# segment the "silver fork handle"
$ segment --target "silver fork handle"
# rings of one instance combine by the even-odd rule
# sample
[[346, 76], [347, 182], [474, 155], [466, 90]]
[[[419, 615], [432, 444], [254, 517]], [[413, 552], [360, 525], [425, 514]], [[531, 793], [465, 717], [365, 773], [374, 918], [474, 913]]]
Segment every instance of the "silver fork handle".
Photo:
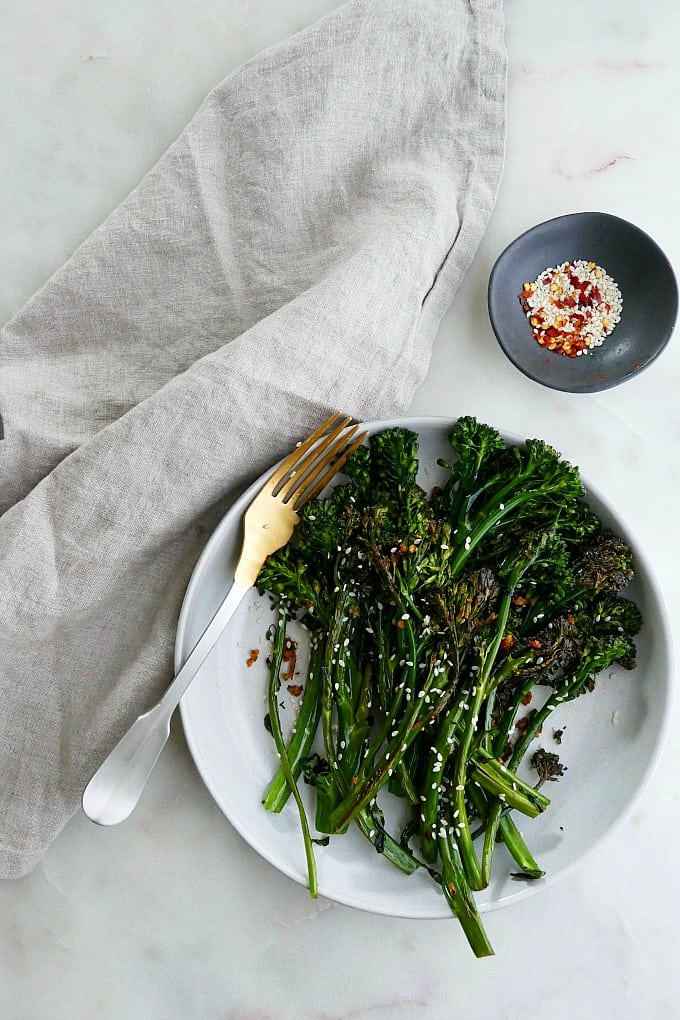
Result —
[[169, 736], [171, 717], [181, 698], [199, 670], [249, 589], [247, 585], [235, 581], [203, 634], [159, 702], [135, 721], [95, 773], [84, 790], [82, 804], [85, 814], [93, 821], [101, 825], [114, 825], [127, 818], [138, 802], [148, 779]]

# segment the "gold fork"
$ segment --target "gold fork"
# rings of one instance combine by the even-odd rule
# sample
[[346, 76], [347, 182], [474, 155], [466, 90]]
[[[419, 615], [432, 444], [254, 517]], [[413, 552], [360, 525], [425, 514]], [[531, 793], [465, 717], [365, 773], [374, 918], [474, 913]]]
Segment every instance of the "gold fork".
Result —
[[317, 497], [367, 436], [366, 432], [358, 433], [359, 425], [351, 423], [352, 419], [336, 412], [306, 439], [274, 470], [245, 513], [243, 543], [232, 586], [199, 640], [159, 702], [136, 720], [95, 773], [85, 789], [81, 803], [85, 814], [98, 824], [113, 825], [127, 818], [136, 805], [169, 735], [171, 716], [189, 685], [195, 677], [246, 593], [253, 585], [266, 558], [289, 542], [299, 518], [297, 513], [306, 503]]

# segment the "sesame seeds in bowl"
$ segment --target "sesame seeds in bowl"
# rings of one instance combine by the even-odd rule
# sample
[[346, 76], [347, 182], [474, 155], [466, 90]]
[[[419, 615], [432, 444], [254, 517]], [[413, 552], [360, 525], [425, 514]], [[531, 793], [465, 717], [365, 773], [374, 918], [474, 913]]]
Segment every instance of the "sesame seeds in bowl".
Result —
[[620, 320], [622, 301], [620, 290], [611, 276], [593, 262], [565, 262], [555, 268], [549, 268], [540, 273], [536, 281], [524, 283], [518, 298], [532, 327], [532, 337], [546, 349], [568, 357], [582, 356], [601, 346]]
[[672, 335], [678, 308], [678, 290], [674, 272], [665, 255], [651, 237], [634, 225], [611, 214], [588, 212], [567, 215], [536, 225], [509, 245], [497, 260], [489, 280], [488, 302], [491, 325], [502, 349], [517, 368], [533, 380], [555, 389], [572, 392], [593, 392], [611, 387], [637, 375], [660, 355]]

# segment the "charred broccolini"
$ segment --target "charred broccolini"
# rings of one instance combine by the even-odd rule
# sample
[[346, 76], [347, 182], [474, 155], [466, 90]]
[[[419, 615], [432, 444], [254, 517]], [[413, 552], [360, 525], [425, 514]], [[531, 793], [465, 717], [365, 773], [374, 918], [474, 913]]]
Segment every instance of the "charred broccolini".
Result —
[[[333, 839], [355, 822], [377, 850], [406, 873], [425, 866], [441, 888], [477, 956], [493, 953], [475, 905], [474, 892], [488, 884], [496, 843], [504, 842], [524, 879], [543, 875], [514, 822], [515, 811], [534, 818], [550, 804], [541, 786], [564, 771], [556, 755], [537, 751], [533, 740], [557, 705], [592, 689], [596, 675], [616, 662], [628, 670], [636, 664], [634, 638], [642, 622], [637, 607], [619, 593], [633, 576], [632, 553], [623, 541], [605, 530], [586, 502], [579, 472], [546, 443], [534, 439], [512, 447], [490, 426], [465, 416], [452, 426], [445, 484], [428, 495], [418, 485], [417, 435], [399, 427], [375, 435], [346, 463], [347, 482], [304, 509], [295, 542], [268, 559], [258, 578], [259, 588], [276, 596], [279, 606], [273, 645], [279, 648], [290, 614], [301, 614], [310, 633], [311, 657], [296, 727], [286, 748], [277, 722], [273, 729], [283, 766], [264, 795], [265, 808], [280, 812], [301, 775], [316, 786], [316, 829]], [[402, 833], [387, 833], [378, 798], [385, 791], [404, 800], [410, 817]], [[537, 684], [549, 693], [543, 704], [517, 724], [523, 704]], [[270, 709], [276, 713], [279, 670], [273, 655], [270, 682]], [[520, 778], [516, 771], [525, 757], [536, 767], [536, 785]], [[304, 837], [313, 888], [312, 840], [306, 828]], [[311, 755], [316, 731], [322, 733], [323, 755]]]

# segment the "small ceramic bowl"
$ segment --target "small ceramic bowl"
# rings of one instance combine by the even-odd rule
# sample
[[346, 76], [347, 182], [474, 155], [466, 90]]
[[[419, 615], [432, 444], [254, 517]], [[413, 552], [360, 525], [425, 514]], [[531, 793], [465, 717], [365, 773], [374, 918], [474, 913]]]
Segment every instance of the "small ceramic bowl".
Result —
[[[538, 224], [513, 241], [499, 257], [490, 275], [488, 294], [489, 315], [494, 332], [502, 349], [517, 368], [534, 381], [557, 390], [586, 393], [607, 389], [635, 376], [657, 358], [671, 338], [678, 311], [678, 287], [672, 266], [655, 241], [635, 225], [610, 214], [595, 212], [582, 212], [563, 216]], [[518, 298], [524, 283], [536, 280], [545, 269], [576, 260], [592, 261], [605, 270], [618, 286], [622, 296], [621, 319], [601, 345], [577, 357], [569, 357], [544, 348], [533, 338], [531, 326]]]

